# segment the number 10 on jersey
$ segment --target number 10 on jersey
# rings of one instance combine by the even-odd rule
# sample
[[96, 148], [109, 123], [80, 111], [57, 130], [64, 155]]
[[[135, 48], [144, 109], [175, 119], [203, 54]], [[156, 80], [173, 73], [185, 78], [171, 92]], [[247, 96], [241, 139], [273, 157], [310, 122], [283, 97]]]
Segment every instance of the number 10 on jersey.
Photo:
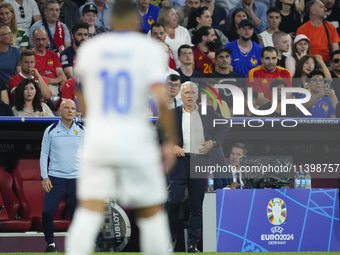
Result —
[[126, 114], [130, 111], [132, 96], [131, 92], [132, 88], [132, 82], [131, 77], [129, 73], [125, 71], [121, 71], [116, 73], [110, 73], [106, 70], [101, 72], [100, 76], [103, 82], [104, 86], [103, 97], [104, 95], [103, 102], [103, 112], [108, 113], [114, 111], [121, 114]]

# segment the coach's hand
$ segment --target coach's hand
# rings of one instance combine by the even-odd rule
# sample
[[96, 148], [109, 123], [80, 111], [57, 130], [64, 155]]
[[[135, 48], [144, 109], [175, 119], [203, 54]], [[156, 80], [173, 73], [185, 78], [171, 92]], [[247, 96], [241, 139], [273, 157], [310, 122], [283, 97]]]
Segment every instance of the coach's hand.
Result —
[[51, 182], [49, 178], [46, 178], [42, 180], [42, 186], [44, 190], [48, 193], [50, 192], [53, 187]]
[[199, 149], [199, 153], [204, 154], [208, 153], [214, 146], [214, 142], [211, 140], [209, 140], [205, 142], [201, 145], [204, 146]]
[[173, 152], [176, 156], [181, 157], [185, 157], [185, 153], [184, 153], [183, 149], [176, 145], [173, 147]]

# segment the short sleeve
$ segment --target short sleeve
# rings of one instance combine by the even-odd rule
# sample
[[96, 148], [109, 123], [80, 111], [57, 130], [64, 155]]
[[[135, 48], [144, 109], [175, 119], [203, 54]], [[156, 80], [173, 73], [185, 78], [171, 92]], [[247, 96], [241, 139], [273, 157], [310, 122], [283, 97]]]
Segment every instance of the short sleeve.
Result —
[[69, 30], [65, 24], [63, 23], [62, 22], [63, 29], [64, 27], [65, 37], [64, 42], [68, 42], [71, 43], [71, 38]]
[[33, 16], [40, 15], [40, 13], [37, 3], [35, 2], [37, 1], [31, 0], [32, 4], [32, 14]]
[[64, 51], [68, 51], [66, 50], [64, 50], [61, 54], [60, 59], [62, 67], [63, 68], [72, 67], [73, 65], [73, 58], [72, 58]]
[[51, 52], [53, 59], [55, 69], [56, 68], [60, 67], [61, 69], [62, 67], [62, 66], [59, 58], [57, 54], [53, 52]]

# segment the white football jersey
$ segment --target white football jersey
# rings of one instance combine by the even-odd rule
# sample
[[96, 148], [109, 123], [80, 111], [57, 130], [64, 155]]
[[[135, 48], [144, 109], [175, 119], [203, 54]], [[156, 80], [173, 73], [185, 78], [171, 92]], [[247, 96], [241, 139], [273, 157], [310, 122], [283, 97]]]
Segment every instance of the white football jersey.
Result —
[[148, 103], [148, 97], [151, 86], [163, 83], [166, 66], [166, 54], [164, 49], [160, 43], [148, 40], [145, 35], [135, 32], [127, 31], [125, 32], [111, 32], [96, 37], [84, 43], [80, 48], [77, 54], [75, 73], [79, 78], [87, 109], [86, 124], [89, 135], [97, 132], [97, 137], [114, 137], [122, 139], [137, 139], [138, 137], [148, 135], [152, 127], [147, 115]]

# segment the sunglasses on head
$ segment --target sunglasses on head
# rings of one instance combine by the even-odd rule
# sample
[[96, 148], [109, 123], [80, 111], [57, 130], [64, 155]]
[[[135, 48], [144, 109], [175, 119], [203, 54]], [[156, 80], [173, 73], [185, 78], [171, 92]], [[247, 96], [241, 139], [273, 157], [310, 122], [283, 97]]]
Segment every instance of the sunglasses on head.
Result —
[[333, 63], [337, 64], [338, 63], [340, 62], [340, 59], [333, 59]]
[[21, 18], [25, 18], [24, 8], [21, 6], [19, 7], [20, 13]]

